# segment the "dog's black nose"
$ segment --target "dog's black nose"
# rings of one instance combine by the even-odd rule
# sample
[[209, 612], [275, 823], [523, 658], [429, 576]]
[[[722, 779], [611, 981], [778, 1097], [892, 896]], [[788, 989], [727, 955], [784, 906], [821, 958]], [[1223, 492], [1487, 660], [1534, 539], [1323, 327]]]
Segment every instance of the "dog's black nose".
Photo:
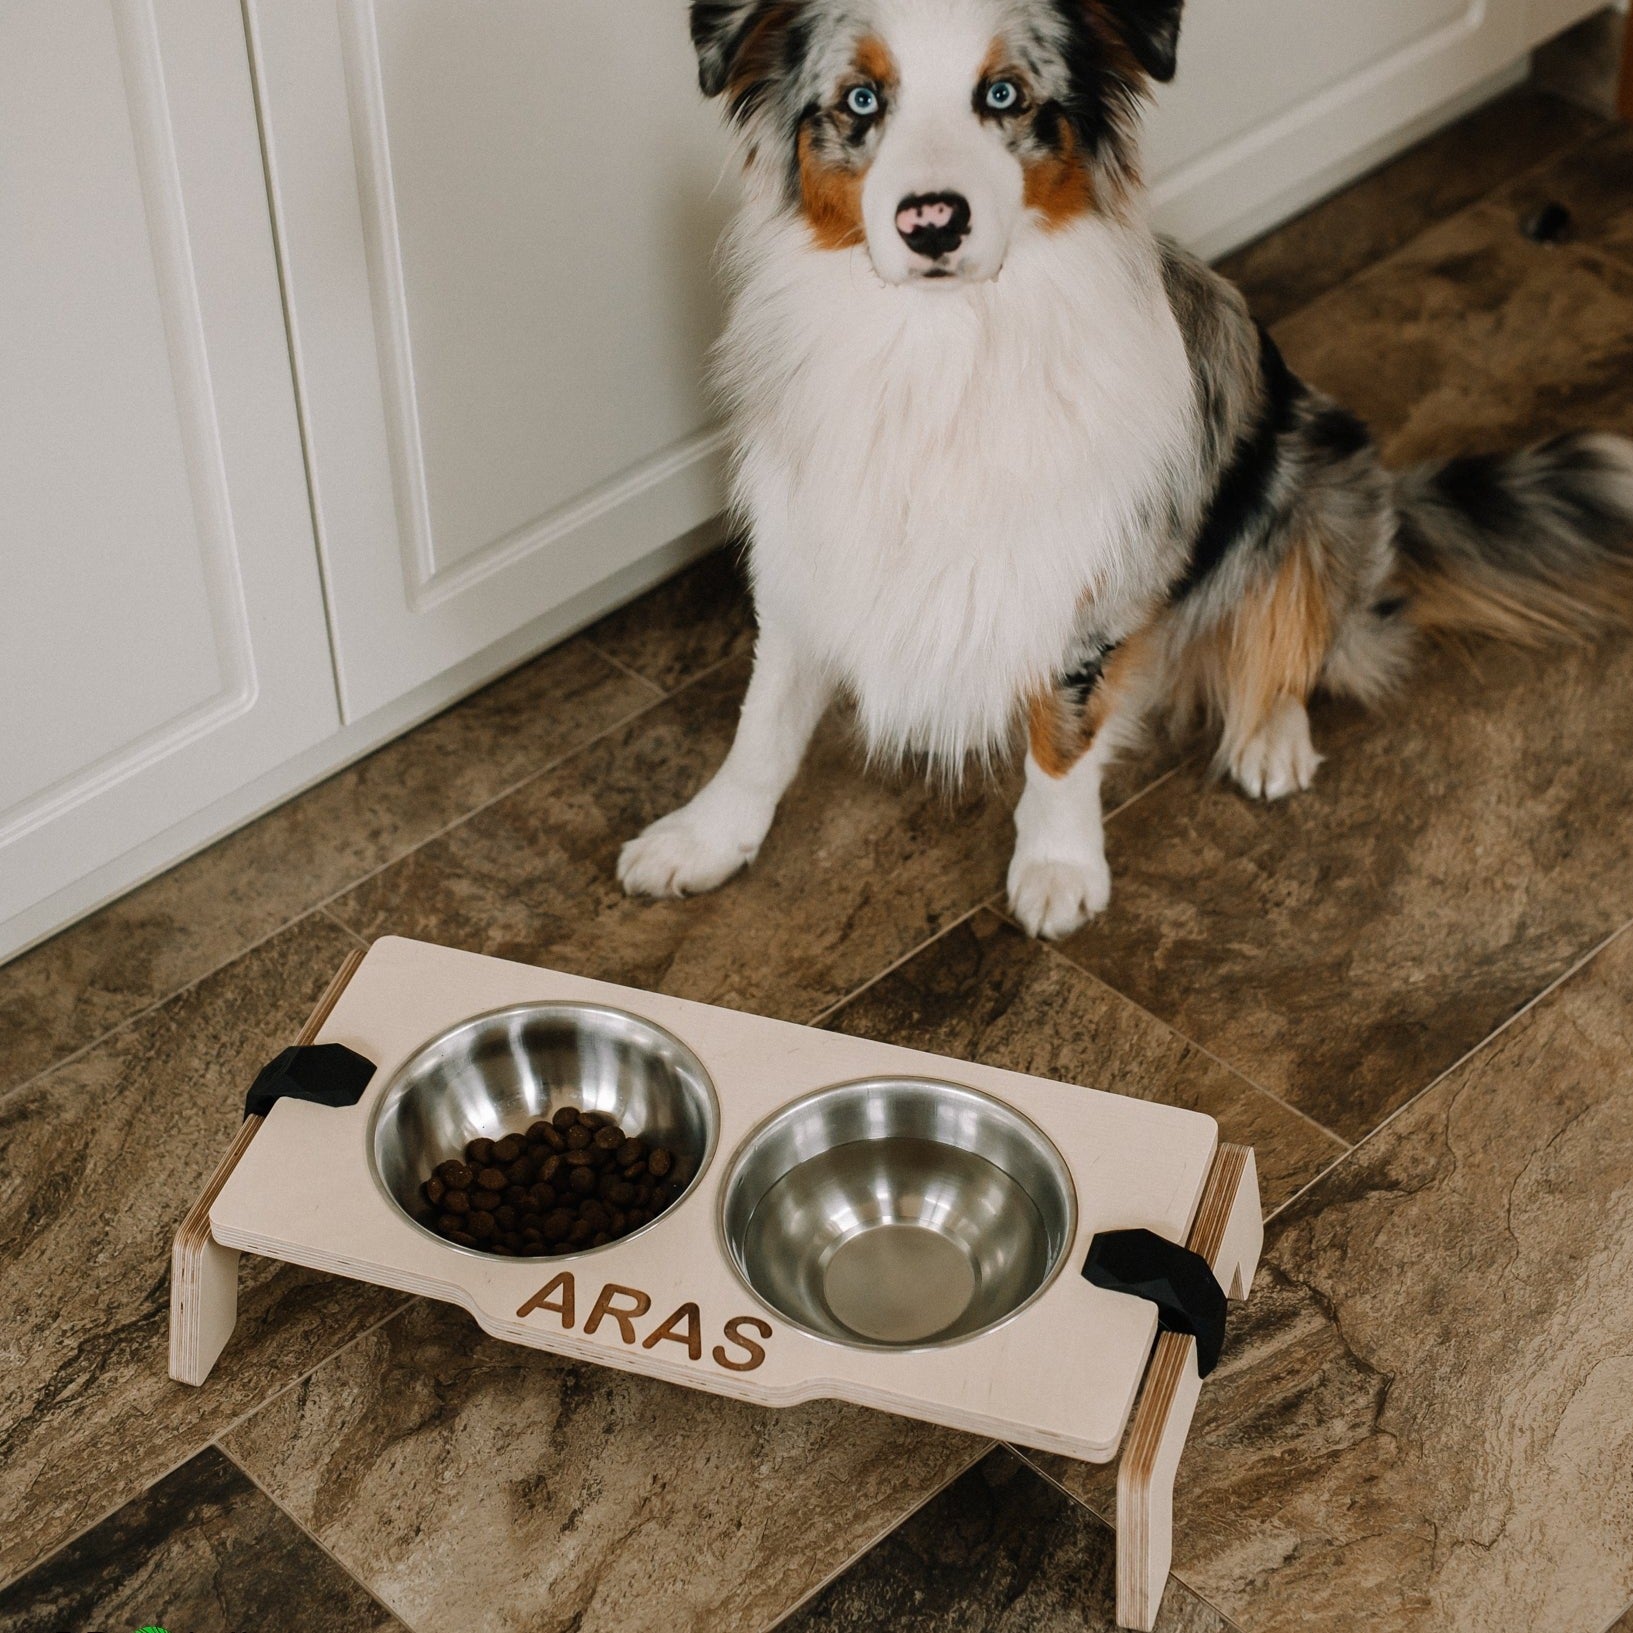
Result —
[[909, 196], [901, 201], [896, 218], [898, 231], [911, 251], [927, 259], [936, 260], [958, 248], [970, 230], [971, 212], [968, 201], [960, 194], [949, 192]]

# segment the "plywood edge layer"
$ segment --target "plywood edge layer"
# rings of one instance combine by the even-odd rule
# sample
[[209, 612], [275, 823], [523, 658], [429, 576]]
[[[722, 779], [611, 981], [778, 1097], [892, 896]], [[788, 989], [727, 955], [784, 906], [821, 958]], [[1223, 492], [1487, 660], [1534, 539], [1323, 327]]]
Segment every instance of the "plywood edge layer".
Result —
[[[203, 1190], [178, 1227], [172, 1244], [169, 1373], [174, 1380], [193, 1385], [202, 1385], [227, 1342], [236, 1320], [237, 1252], [212, 1238], [209, 1214], [217, 1198], [249, 1148], [264, 1120], [257, 1115], [245, 1118]], [[301, 1031], [296, 1044], [307, 1045], [315, 1039], [365, 956], [361, 947], [348, 954]]]

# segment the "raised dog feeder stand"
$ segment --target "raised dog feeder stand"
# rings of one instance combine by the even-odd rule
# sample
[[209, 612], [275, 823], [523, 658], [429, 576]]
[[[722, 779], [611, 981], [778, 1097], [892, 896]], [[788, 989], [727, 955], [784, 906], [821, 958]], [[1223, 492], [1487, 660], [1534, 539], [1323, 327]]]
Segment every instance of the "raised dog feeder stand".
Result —
[[[180, 1383], [204, 1383], [234, 1329], [239, 1252], [250, 1252], [461, 1305], [494, 1337], [771, 1407], [834, 1398], [1097, 1463], [1121, 1459], [1117, 1503], [1117, 1622], [1152, 1629], [1170, 1565], [1173, 1483], [1203, 1377], [1218, 1346], [1223, 1299], [1246, 1297], [1263, 1243], [1253, 1151], [1219, 1144], [1217, 1124], [1200, 1114], [391, 937], [343, 967], [289, 1058], [342, 1071], [306, 1097], [299, 1086], [245, 1123], [174, 1240], [170, 1372]], [[565, 1103], [612, 1113], [629, 1133], [658, 1135], [698, 1164], [686, 1192], [641, 1230], [602, 1247], [538, 1259], [485, 1255], [440, 1239], [414, 1217], [418, 1182], [469, 1138], [516, 1132]]]

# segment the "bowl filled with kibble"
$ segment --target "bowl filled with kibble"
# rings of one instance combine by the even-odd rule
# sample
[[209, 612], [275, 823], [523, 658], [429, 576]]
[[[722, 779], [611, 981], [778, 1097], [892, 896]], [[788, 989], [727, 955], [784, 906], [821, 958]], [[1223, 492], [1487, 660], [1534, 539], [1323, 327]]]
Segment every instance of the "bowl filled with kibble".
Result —
[[666, 1030], [627, 1012], [588, 1003], [518, 1005], [471, 1018], [419, 1047], [393, 1076], [375, 1108], [367, 1135], [372, 1172], [379, 1188], [413, 1225], [460, 1252], [518, 1258], [550, 1258], [596, 1251], [651, 1228], [693, 1188], [713, 1156], [720, 1118], [713, 1084], [693, 1052]]

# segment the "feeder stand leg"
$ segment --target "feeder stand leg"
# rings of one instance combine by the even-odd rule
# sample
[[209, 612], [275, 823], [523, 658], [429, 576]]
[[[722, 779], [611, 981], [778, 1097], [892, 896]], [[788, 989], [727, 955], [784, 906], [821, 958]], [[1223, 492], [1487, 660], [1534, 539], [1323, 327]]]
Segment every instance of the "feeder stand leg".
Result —
[[[1118, 1626], [1150, 1633], [1155, 1626], [1172, 1559], [1174, 1481], [1200, 1393], [1195, 1340], [1187, 1334], [1160, 1333], [1119, 1467], [1116, 1516]], [[1230, 1299], [1248, 1296], [1264, 1238], [1254, 1154], [1249, 1147], [1223, 1146], [1218, 1150], [1187, 1246], [1207, 1260]]]
[[216, 1243], [210, 1234], [209, 1209], [263, 1121], [261, 1117], [247, 1117], [206, 1188], [179, 1228], [173, 1242], [171, 1275], [170, 1376], [178, 1382], [202, 1386], [232, 1334], [236, 1322], [239, 1252]]
[[[219, 1245], [211, 1236], [209, 1214], [213, 1203], [248, 1148], [264, 1119], [248, 1115], [198, 1200], [193, 1205], [176, 1233], [172, 1250], [169, 1373], [175, 1381], [195, 1386], [204, 1384], [236, 1325], [239, 1251]], [[313, 1042], [365, 954], [359, 949], [347, 958], [296, 1041], [303, 1045]]]

